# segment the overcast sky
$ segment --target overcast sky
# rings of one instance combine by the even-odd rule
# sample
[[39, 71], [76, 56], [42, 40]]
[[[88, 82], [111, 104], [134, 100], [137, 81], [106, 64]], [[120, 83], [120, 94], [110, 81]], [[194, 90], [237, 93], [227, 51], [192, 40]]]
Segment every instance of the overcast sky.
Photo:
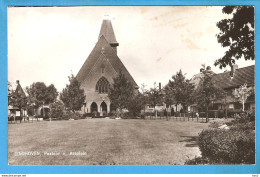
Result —
[[[196, 6], [148, 7], [135, 7], [127, 6], [123, 7], [109, 6], [89, 7], [8, 7], [8, 80], [12, 82], [19, 80], [23, 88], [35, 82], [42, 81], [48, 85], [53, 83], [60, 92], [68, 82], [68, 76], [72, 73], [76, 75], [94, 47], [97, 41], [102, 21], [107, 14], [111, 19], [116, 38], [119, 43], [118, 52], [119, 57], [135, 80], [140, 87], [143, 82], [147, 85], [147, 88], [151, 87], [154, 82], [161, 82], [164, 86], [174, 73], [181, 69], [185, 73], [187, 78], [191, 78], [195, 74], [199, 72], [202, 63], [210, 66], [214, 72], [218, 73], [230, 68], [221, 70], [213, 65], [214, 61], [222, 56], [225, 51], [217, 41], [216, 35], [219, 31], [215, 23], [228, 16], [222, 14], [222, 7], [214, 6], [206, 6], [200, 7]], [[241, 67], [252, 65], [255, 61], [247, 61], [241, 60], [236, 63]]]

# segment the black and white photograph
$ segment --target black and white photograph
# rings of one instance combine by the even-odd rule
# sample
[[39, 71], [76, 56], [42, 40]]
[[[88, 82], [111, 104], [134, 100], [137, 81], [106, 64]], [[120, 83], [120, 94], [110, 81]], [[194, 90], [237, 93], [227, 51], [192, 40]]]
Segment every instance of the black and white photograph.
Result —
[[7, 7], [8, 88], [8, 165], [232, 165], [255, 164], [255, 6], [82, 6], [60, 7], [11, 7]]

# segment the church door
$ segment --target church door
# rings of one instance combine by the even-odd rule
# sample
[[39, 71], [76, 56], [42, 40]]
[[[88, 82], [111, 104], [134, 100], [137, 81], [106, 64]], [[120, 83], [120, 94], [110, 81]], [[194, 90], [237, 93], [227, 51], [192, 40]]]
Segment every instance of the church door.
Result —
[[107, 116], [107, 104], [103, 101], [101, 104], [101, 116]]
[[98, 111], [97, 110], [97, 105], [94, 101], [91, 105], [91, 113], [94, 114], [95, 114], [95, 117]]

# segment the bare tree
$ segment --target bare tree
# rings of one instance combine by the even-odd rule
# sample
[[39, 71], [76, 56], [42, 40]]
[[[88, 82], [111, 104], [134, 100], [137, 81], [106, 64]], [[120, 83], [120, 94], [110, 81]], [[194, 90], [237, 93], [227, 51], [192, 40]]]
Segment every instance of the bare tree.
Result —
[[233, 95], [237, 98], [242, 105], [243, 107], [243, 113], [244, 111], [245, 106], [244, 106], [247, 99], [254, 91], [253, 87], [247, 87], [247, 84], [243, 84], [245, 85], [241, 85], [238, 89], [237, 87], [233, 92]]

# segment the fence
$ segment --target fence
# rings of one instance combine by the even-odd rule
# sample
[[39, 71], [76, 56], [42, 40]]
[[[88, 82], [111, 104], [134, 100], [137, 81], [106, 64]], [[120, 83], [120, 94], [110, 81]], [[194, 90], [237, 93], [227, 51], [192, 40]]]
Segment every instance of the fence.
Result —
[[[178, 112], [174, 112], [174, 114], [173, 114], [170, 112], [157, 112], [157, 116], [155, 116], [155, 112], [146, 112], [144, 117], [144, 114], [141, 116], [146, 119], [154, 120], [159, 119], [166, 120], [170, 120], [189, 121], [205, 121], [206, 123], [206, 119], [207, 115], [206, 112], [199, 112], [199, 117], [196, 116], [196, 112], [182, 113]], [[210, 119], [221, 118], [225, 118], [225, 112], [223, 111], [215, 111], [210, 110], [212, 111], [208, 111], [208, 118]], [[228, 111], [227, 114], [228, 117], [232, 117], [233, 115], [237, 113], [237, 111]]]
[[[189, 121], [206, 122], [206, 117], [183, 117], [167, 116], [162, 116], [158, 115], [157, 117], [153, 115], [149, 115], [151, 116], [145, 116], [145, 118], [143, 119], [148, 120], [165, 120], [172, 121], [170, 120], [179, 121]], [[214, 118], [209, 118], [212, 119], [214, 120]]]
[[8, 124], [9, 122], [12, 123], [21, 123], [23, 122], [28, 123], [26, 122], [30, 123], [28, 122], [40, 121], [44, 119], [42, 118], [27, 117], [25, 116], [14, 116], [16, 117], [12, 116], [10, 117], [8, 117]]

